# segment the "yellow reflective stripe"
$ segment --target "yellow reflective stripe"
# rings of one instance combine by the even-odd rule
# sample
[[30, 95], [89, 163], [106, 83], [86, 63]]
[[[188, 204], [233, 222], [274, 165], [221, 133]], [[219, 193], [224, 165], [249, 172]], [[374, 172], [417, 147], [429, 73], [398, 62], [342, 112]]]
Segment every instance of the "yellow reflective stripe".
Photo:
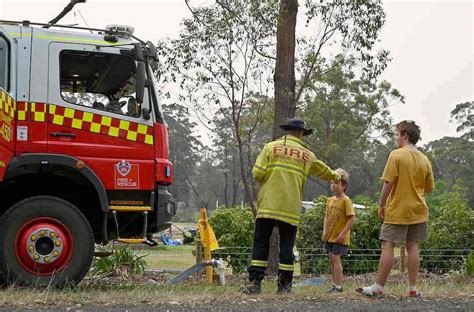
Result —
[[254, 266], [265, 267], [267, 266], [267, 261], [259, 260], [251, 260], [250, 265]]
[[254, 169], [256, 169], [262, 171], [266, 171], [266, 168], [261, 167], [257, 165], [254, 165]]
[[[72, 121], [68, 127], [75, 129], [83, 130], [95, 133], [101, 133], [113, 137], [117, 137], [150, 145], [154, 145], [154, 139], [153, 134], [147, 134], [153, 128], [149, 126], [98, 114], [94, 114], [89, 112], [85, 112], [66, 107], [62, 110], [57, 106], [52, 104], [29, 102], [24, 102], [24, 107], [18, 113], [18, 120], [27, 120], [27, 112], [31, 111], [32, 121], [41, 122], [47, 122], [47, 112], [49, 112], [49, 122], [58, 125], [63, 125], [66, 120]], [[1, 91], [0, 105], [6, 105], [5, 93]], [[133, 123], [137, 125], [137, 131], [129, 130]], [[11, 107], [12, 113], [16, 106], [16, 102], [11, 102]], [[75, 117], [77, 111], [82, 112], [82, 117]], [[94, 122], [94, 116], [100, 117], [98, 122]], [[112, 126], [112, 123], [118, 120], [119, 122], [117, 126]], [[85, 125], [86, 122], [90, 123], [90, 127]], [[141, 134], [139, 141], [138, 134]]]
[[297, 166], [289, 163], [281, 162], [271, 162], [268, 164], [268, 168], [272, 168], [276, 167], [290, 169], [296, 171], [301, 174], [307, 177], [308, 173], [306, 172], [304, 167], [300, 166]]
[[294, 271], [294, 265], [291, 265], [279, 263], [279, 269], [281, 270], [290, 271]]
[[267, 172], [263, 171], [256, 167], [255, 168], [254, 166], [253, 171], [262, 175], [265, 175], [266, 173]]
[[300, 215], [298, 214], [291, 213], [282, 211], [278, 211], [267, 209], [259, 209], [258, 212], [272, 213], [281, 215], [298, 220], [300, 219]]
[[[279, 166], [278, 165], [278, 169], [282, 171], [294, 174], [296, 174], [302, 178], [304, 183], [307, 179], [307, 176], [299, 172], [294, 170], [295, 169], [286, 168]], [[271, 168], [268, 168], [268, 172], [272, 172], [276, 169], [275, 166]]]
[[25, 34], [13, 33], [8, 34], [11, 36], [20, 37], [30, 37], [42, 39], [46, 39], [54, 41], [66, 41], [75, 42], [90, 43], [94, 44], [111, 45], [128, 44], [125, 42], [110, 42], [102, 40], [96, 39], [75, 38], [67, 37], [52, 36], [38, 35]]

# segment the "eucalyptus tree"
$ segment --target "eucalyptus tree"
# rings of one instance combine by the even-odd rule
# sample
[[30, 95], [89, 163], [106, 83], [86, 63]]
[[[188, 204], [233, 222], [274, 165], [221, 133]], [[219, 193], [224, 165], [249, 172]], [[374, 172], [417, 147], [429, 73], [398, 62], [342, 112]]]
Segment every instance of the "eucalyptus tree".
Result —
[[[231, 127], [231, 137], [237, 148], [240, 165], [241, 178], [248, 201], [255, 214], [254, 199], [251, 184], [245, 165], [245, 145], [249, 143], [245, 135], [246, 129], [241, 125], [243, 112], [249, 108], [246, 98], [250, 93], [266, 95], [270, 87], [271, 79], [268, 69], [270, 61], [264, 55], [265, 45], [270, 44], [274, 31], [273, 22], [275, 15], [275, 1], [228, 1], [221, 3], [217, 0], [217, 4], [209, 7], [189, 8], [193, 18], [185, 19], [182, 24], [183, 28], [178, 39], [162, 42], [158, 45], [162, 61], [159, 75], [163, 82], [173, 81], [179, 85], [180, 89], [177, 101], [194, 111], [205, 126], [217, 132], [215, 117], [218, 112], [227, 112], [223, 116]], [[252, 123], [257, 123], [259, 119], [258, 110]], [[250, 129], [256, 128], [250, 124]]]

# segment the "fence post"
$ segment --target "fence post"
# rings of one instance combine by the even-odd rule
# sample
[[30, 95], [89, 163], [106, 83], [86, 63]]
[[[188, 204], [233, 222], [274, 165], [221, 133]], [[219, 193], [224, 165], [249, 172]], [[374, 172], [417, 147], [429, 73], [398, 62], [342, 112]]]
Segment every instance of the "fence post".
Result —
[[201, 240], [197, 240], [196, 249], [196, 264], [202, 262], [202, 254], [203, 246]]
[[[211, 260], [211, 244], [210, 237], [207, 237], [206, 241], [205, 239], [205, 244], [202, 244], [204, 248], [204, 258], [207, 262]], [[205, 230], [208, 226], [207, 210], [206, 208], [202, 208], [201, 210], [200, 208], [200, 216], [199, 221]], [[206, 271], [206, 275], [208, 284], [212, 284], [213, 278], [213, 270], [212, 266], [207, 265], [205, 269]], [[201, 238], [201, 243], [202, 241], [202, 236]]]
[[405, 246], [404, 244], [400, 246], [400, 271], [401, 273], [405, 273]]

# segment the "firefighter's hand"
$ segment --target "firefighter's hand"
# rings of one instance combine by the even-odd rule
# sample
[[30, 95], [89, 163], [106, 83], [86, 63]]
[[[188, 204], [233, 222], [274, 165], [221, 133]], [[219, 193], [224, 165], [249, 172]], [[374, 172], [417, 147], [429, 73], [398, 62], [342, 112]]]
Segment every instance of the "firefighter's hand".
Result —
[[321, 238], [323, 243], [326, 243], [327, 241], [327, 233], [323, 232], [322, 237], [323, 238]]
[[384, 221], [385, 215], [384, 217], [384, 213], [385, 207], [380, 206], [378, 209], [378, 216], [381, 221]]
[[342, 244], [343, 244], [345, 239], [345, 235], [342, 233], [338, 235], [337, 240], [336, 238], [337, 243]]

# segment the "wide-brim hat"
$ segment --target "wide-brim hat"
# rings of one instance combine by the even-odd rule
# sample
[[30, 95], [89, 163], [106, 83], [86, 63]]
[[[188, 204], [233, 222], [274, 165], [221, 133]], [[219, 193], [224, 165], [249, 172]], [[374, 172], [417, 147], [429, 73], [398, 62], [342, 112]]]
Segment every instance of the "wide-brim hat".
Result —
[[304, 130], [303, 135], [305, 136], [309, 135], [313, 133], [313, 129], [309, 128], [306, 128], [305, 123], [302, 119], [298, 118], [292, 118], [288, 119], [286, 124], [280, 125], [279, 127], [286, 131], [291, 130]]

